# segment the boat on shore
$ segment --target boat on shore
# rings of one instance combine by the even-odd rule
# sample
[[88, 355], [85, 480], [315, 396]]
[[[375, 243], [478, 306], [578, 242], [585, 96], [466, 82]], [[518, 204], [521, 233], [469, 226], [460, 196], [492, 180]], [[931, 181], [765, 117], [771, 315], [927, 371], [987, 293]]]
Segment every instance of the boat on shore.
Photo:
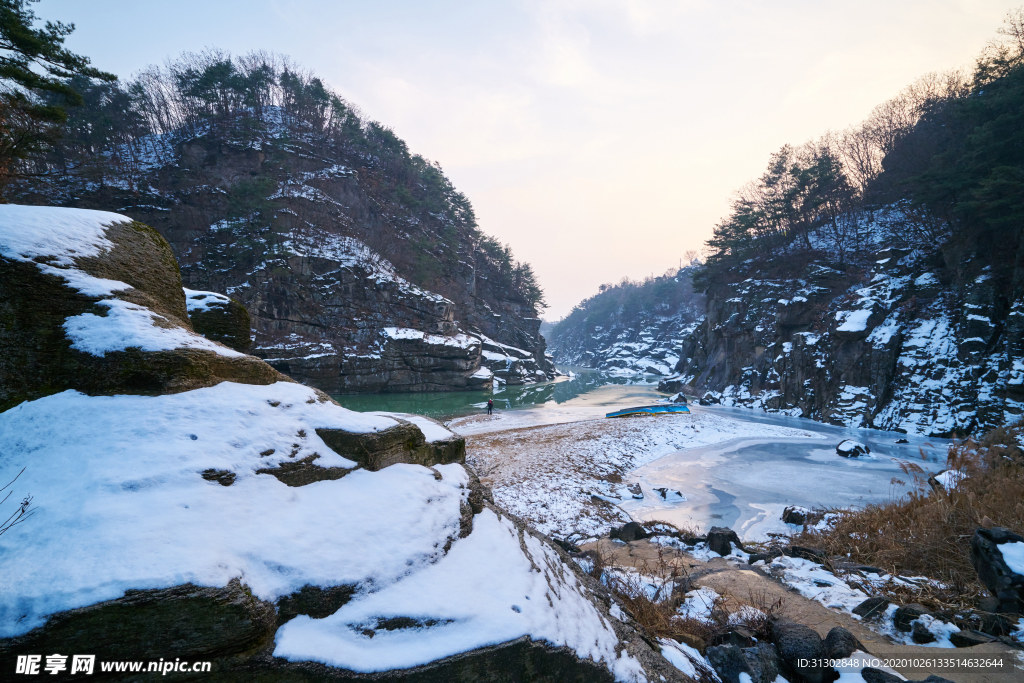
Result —
[[690, 412], [688, 408], [685, 404], [662, 404], [658, 405], [641, 406], [624, 409], [606, 414], [606, 418], [653, 415], [654, 416], [664, 414], [687, 414]]

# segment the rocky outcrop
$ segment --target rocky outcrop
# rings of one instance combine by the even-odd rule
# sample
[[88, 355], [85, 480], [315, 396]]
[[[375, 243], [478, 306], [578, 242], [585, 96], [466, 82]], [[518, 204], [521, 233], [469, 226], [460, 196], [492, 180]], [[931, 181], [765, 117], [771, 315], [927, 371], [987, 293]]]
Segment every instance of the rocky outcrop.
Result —
[[0, 409], [72, 388], [89, 394], [162, 393], [194, 389], [227, 380], [253, 384], [268, 384], [283, 379], [279, 373], [255, 358], [209, 342], [194, 334], [186, 309], [177, 264], [166, 241], [154, 229], [116, 214], [6, 205], [0, 209], [0, 223], [13, 231], [28, 211], [40, 212], [41, 230], [51, 220], [58, 223], [70, 216], [89, 215], [97, 219], [96, 247], [67, 254], [44, 254], [33, 252], [32, 242], [9, 233], [0, 245]]
[[703, 297], [693, 291], [692, 281], [693, 267], [687, 267], [666, 275], [641, 282], [626, 281], [615, 286], [605, 285], [598, 294], [582, 302], [564, 319], [551, 328], [548, 341], [555, 361], [560, 364], [604, 370], [614, 374], [628, 375], [647, 374], [669, 376], [680, 359], [679, 351], [685, 340], [699, 325], [703, 317]]
[[705, 402], [748, 407], [812, 418], [839, 425], [868, 427], [935, 436], [962, 435], [982, 431], [1024, 413], [1024, 302], [1008, 302], [982, 263], [967, 266], [968, 278], [955, 282], [940, 252], [928, 253], [884, 248], [864, 267], [838, 268], [815, 260], [782, 278], [737, 271], [732, 279], [716, 278], [707, 291], [707, 318], [682, 346], [676, 376], [662, 385], [663, 391], [684, 391], [706, 398]]
[[189, 318], [195, 331], [209, 339], [225, 345], [237, 351], [246, 352], [250, 350], [252, 345], [251, 332], [251, 319], [245, 306], [229, 297], [212, 292], [204, 292], [185, 289], [186, 301]]

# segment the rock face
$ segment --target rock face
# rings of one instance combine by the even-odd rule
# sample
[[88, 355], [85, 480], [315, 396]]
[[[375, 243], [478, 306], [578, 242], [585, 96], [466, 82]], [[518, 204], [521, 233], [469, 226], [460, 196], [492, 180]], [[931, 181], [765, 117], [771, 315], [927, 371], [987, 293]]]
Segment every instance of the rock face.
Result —
[[[257, 359], [206, 341], [192, 332], [176, 262], [165, 240], [153, 229], [115, 214], [4, 205], [0, 214], [0, 270], [0, 410], [24, 401], [71, 389], [91, 394], [138, 393], [164, 393], [210, 386], [224, 380], [263, 385], [282, 380], [281, 374]], [[31, 212], [33, 223], [23, 230], [45, 229], [49, 225], [84, 217], [95, 222], [94, 239], [74, 254], [38, 255], [33, 242], [14, 233]], [[133, 323], [141, 321], [143, 331], [139, 337]]]
[[[1024, 612], [1024, 574], [1021, 560], [1024, 556], [1024, 537], [1001, 527], [990, 528], [978, 528], [970, 540], [970, 556], [979, 578], [989, 591], [999, 602], [995, 611], [1018, 614]], [[1011, 566], [1003, 552], [1010, 554], [1012, 548], [1015, 565]]]
[[937, 436], [960, 435], [982, 431], [1021, 414], [1024, 401], [1024, 301], [1008, 302], [980, 262], [966, 281], [953, 282], [941, 254], [885, 248], [862, 268], [839, 269], [824, 262], [811, 262], [784, 278], [737, 271], [710, 284], [706, 292], [706, 320], [680, 347], [676, 378], [663, 382], [662, 391], [686, 391], [727, 406], [743, 406], [811, 418], [839, 425], [866, 427]]

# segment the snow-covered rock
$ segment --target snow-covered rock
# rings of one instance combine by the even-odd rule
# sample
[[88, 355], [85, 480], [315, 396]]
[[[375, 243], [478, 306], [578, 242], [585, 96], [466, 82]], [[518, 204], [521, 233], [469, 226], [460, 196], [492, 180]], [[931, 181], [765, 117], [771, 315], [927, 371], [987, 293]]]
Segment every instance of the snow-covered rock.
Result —
[[245, 306], [227, 296], [213, 292], [198, 291], [185, 288], [186, 304], [189, 318], [195, 331], [208, 339], [218, 342], [238, 351], [248, 351], [252, 344], [251, 319]]
[[849, 439], [845, 439], [836, 446], [836, 451], [838, 455], [849, 458], [870, 454], [870, 448], [861, 442]]
[[0, 409], [69, 388], [92, 393], [139, 393], [181, 390], [211, 385], [226, 380], [265, 384], [277, 381], [281, 375], [259, 360], [192, 332], [177, 265], [165, 240], [153, 229], [117, 214], [87, 210], [9, 205], [0, 205], [0, 298], [5, 304], [0, 313], [0, 346]]

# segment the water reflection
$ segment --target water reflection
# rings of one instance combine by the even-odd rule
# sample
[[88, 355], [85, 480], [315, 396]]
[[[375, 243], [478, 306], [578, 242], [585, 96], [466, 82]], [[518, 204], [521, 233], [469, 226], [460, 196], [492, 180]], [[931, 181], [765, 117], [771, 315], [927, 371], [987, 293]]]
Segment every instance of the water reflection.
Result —
[[403, 412], [425, 415], [441, 419], [447, 419], [475, 413], [485, 408], [487, 399], [493, 399], [496, 409], [503, 410], [532, 407], [549, 403], [561, 404], [577, 398], [604, 386], [613, 385], [636, 385], [649, 386], [657, 382], [657, 377], [626, 377], [611, 375], [605, 372], [584, 368], [558, 367], [561, 371], [569, 374], [554, 381], [540, 384], [518, 386], [504, 386], [494, 391], [470, 391], [337, 395], [333, 396], [342, 406], [359, 412], [374, 411]]

